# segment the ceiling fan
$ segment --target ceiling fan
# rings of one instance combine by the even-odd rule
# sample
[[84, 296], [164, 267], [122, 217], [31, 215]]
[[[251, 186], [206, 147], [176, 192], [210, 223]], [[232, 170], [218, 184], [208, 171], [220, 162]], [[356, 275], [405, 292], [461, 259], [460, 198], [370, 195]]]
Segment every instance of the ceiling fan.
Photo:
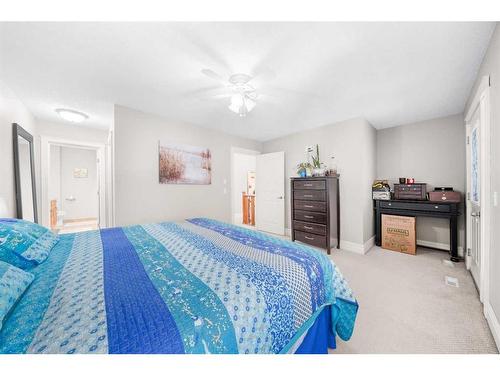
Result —
[[213, 96], [215, 97], [224, 98], [230, 98], [230, 102], [228, 108], [233, 112], [237, 114], [241, 117], [245, 117], [257, 104], [258, 95], [255, 88], [249, 82], [256, 77], [241, 73], [233, 74], [229, 77], [227, 81], [220, 75], [209, 69], [203, 69], [201, 72], [205, 75], [223, 84], [228, 91], [229, 92]]

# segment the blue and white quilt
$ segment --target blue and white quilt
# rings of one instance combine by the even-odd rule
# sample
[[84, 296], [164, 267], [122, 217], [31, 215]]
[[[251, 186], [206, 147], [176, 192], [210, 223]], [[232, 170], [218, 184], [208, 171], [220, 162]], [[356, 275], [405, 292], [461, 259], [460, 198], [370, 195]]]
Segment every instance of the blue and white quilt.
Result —
[[177, 223], [168, 222], [155, 224], [106, 229], [61, 236], [45, 262], [30, 271], [36, 278], [5, 321], [0, 333], [0, 353], [286, 353], [294, 350], [324, 308], [331, 309], [331, 333], [347, 341], [352, 333], [358, 306], [346, 282], [332, 261], [319, 251], [309, 247], [210, 219], [199, 218]]

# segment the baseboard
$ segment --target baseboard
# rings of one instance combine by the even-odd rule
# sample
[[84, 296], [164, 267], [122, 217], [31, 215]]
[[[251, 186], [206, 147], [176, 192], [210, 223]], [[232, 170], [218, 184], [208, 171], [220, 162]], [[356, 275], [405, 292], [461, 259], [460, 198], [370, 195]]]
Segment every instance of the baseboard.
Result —
[[349, 251], [363, 255], [365, 254], [374, 246], [375, 242], [375, 236], [371, 238], [363, 244], [342, 240], [340, 242], [340, 249], [344, 250]]
[[488, 323], [498, 350], [500, 351], [500, 323], [490, 303], [488, 302], [484, 304], [484, 312], [486, 319]]
[[375, 246], [375, 236], [372, 236], [369, 240], [365, 242], [363, 246], [364, 248], [364, 252], [365, 254]]
[[[450, 246], [449, 244], [434, 242], [430, 241], [420, 240], [416, 239], [418, 240], [416, 242], [418, 246], [427, 247], [436, 249], [448, 251], [450, 250]], [[458, 248], [458, 252], [459, 256], [464, 256], [463, 247], [459, 246]]]

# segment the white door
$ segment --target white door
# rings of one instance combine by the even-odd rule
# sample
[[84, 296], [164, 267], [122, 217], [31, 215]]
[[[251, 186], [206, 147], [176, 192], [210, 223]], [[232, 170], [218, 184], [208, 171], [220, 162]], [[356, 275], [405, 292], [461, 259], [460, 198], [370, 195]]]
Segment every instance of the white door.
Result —
[[285, 175], [284, 152], [277, 152], [265, 154], [257, 155], [256, 168], [256, 187], [255, 191], [256, 199], [255, 207], [256, 211], [255, 222], [257, 229], [275, 234], [284, 235], [285, 227], [285, 202], [284, 198], [285, 192]]
[[482, 259], [481, 248], [481, 161], [481, 113], [479, 105], [467, 126], [467, 208], [467, 247], [466, 266], [470, 270], [479, 291], [481, 287], [481, 263]]

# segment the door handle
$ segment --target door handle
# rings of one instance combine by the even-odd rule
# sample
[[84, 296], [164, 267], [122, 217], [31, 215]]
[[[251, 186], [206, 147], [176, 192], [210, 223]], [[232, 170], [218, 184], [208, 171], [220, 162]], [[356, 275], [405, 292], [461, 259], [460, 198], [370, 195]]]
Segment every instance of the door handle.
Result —
[[480, 212], [472, 212], [471, 215], [473, 217], [480, 217]]
[[276, 198], [278, 199], [283, 199], [283, 196], [279, 196], [279, 197]]

